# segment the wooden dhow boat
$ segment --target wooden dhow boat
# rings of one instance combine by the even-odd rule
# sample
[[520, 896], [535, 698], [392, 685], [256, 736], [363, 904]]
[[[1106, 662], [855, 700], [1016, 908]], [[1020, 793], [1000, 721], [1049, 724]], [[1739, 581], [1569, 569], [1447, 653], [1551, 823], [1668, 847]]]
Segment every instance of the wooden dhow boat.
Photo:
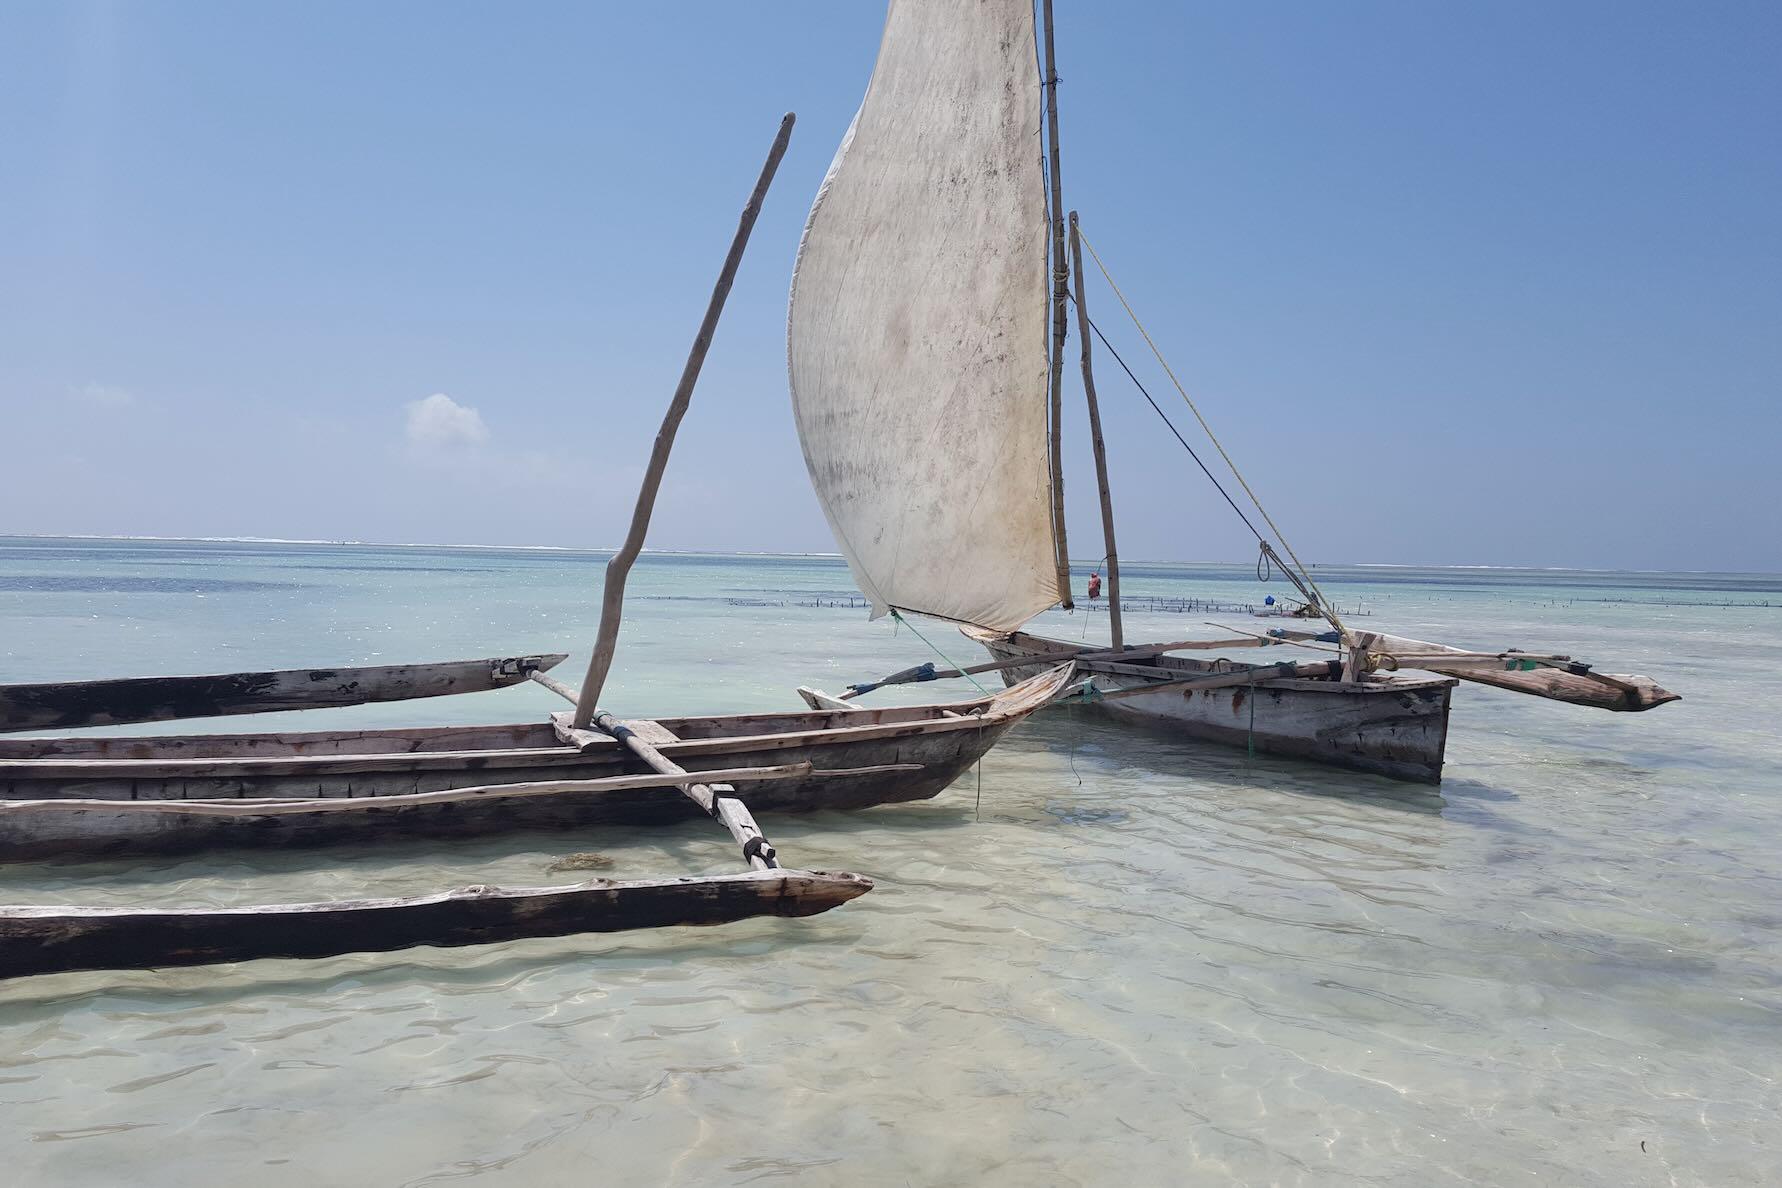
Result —
[[[1080, 675], [1058, 697], [1194, 738], [1430, 783], [1441, 779], [1452, 687], [1462, 679], [1597, 708], [1637, 712], [1678, 698], [1644, 677], [1604, 674], [1570, 656], [1460, 649], [1352, 629], [1318, 588], [1136, 317], [1131, 319], [1219, 455], [1207, 465], [1088, 315], [1082, 251], [1100, 261], [1063, 201], [1051, 1], [1004, 0], [961, 5], [932, 0], [893, 0], [869, 89], [811, 210], [800, 251], [787, 320], [792, 403], [813, 484], [872, 615], [915, 613], [959, 623], [993, 660], [964, 668], [919, 666], [832, 697], [811, 691], [813, 703], [847, 703], [882, 685], [999, 671], [1012, 684], [1053, 663], [1074, 662]], [[1257, 541], [1260, 565], [1291, 580], [1302, 599], [1291, 616], [1327, 620], [1330, 632], [1234, 633], [1237, 637], [1135, 644], [1125, 641], [1112, 498], [1090, 342], [1100, 341]], [[1104, 645], [1072, 644], [1021, 630], [1040, 611], [1073, 607], [1061, 450], [1065, 342], [1073, 304], [1102, 522], [1111, 639]], [[1167, 653], [1286, 645], [1326, 651], [1328, 658], [1271, 665], [1175, 657]]]
[[333, 841], [489, 834], [507, 830], [617, 822], [657, 823], [704, 812], [724, 826], [741, 850], [745, 873], [509, 889], [474, 886], [423, 897], [220, 909], [0, 907], [0, 977], [92, 968], [130, 968], [484, 943], [508, 939], [821, 913], [869, 891], [872, 881], [857, 874], [787, 869], [753, 817], [753, 808], [785, 811], [859, 807], [934, 796], [981, 757], [1008, 728], [1055, 697], [1070, 673], [1064, 666], [999, 694], [945, 705], [629, 720], [599, 707], [616, 646], [627, 574], [642, 548], [661, 477], [749, 235], [791, 133], [794, 117], [786, 115], [745, 209], [650, 458], [625, 542], [607, 564], [599, 634], [579, 690], [547, 675], [562, 655], [435, 664], [0, 686], [0, 731], [61, 729], [398, 700], [535, 682], [563, 696], [573, 708], [543, 723], [427, 729], [21, 739], [0, 742], [0, 860], [187, 851], [213, 846], [318, 844]]
[[742, 785], [748, 808], [766, 813], [850, 809], [934, 797], [981, 758], [1008, 728], [1056, 696], [1070, 673], [1067, 665], [994, 695], [948, 704], [619, 720], [602, 713], [594, 729], [576, 729], [568, 712], [542, 722], [433, 728], [117, 737], [0, 738], [0, 862], [194, 852], [214, 848], [311, 846], [422, 837], [483, 837], [513, 831], [674, 822], [710, 810], [678, 791], [679, 784]]

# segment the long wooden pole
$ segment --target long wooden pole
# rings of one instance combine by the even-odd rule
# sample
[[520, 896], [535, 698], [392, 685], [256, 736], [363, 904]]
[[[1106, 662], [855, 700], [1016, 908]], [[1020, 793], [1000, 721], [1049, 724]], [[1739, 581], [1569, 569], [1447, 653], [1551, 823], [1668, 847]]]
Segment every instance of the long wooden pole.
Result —
[[1055, 66], [1052, 0], [1042, 0], [1047, 132], [1049, 167], [1052, 283], [1051, 300], [1052, 327], [1048, 385], [1050, 466], [1052, 485], [1052, 516], [1056, 554], [1055, 560], [1060, 603], [1066, 610], [1073, 607], [1069, 555], [1064, 512], [1064, 481], [1062, 465], [1062, 379], [1063, 353], [1067, 330], [1066, 300], [1068, 269], [1065, 256], [1064, 223], [1056, 95], [1058, 81]]
[[777, 852], [765, 837], [746, 806], [735, 795], [735, 788], [726, 782], [708, 783], [666, 757], [653, 746], [642, 739], [629, 726], [602, 710], [594, 719], [594, 725], [602, 732], [616, 739], [657, 772], [679, 778], [673, 784], [703, 810], [726, 827], [741, 847], [745, 860], [752, 869], [763, 870], [778, 868]]
[[1152, 658], [1168, 652], [1266, 646], [1283, 642], [1260, 636], [1235, 639], [1191, 640], [1137, 646], [1132, 650], [1119, 651], [1083, 648], [1037, 653], [1006, 660], [986, 662], [960, 669], [942, 669], [929, 672], [926, 665], [909, 668], [877, 681], [854, 686], [840, 696], [839, 700], [851, 700], [882, 687], [923, 681], [942, 680], [1068, 660], [1132, 661]]
[[1077, 213], [1073, 210], [1070, 214], [1070, 247], [1078, 321], [1081, 371], [1091, 431], [1091, 439], [1098, 483], [1108, 574], [1108, 589], [1111, 625], [1111, 648], [1118, 653], [1124, 647], [1118, 557], [1107, 462], [1091, 359], [1091, 339], [1086, 308]]
[[574, 714], [574, 727], [585, 730], [589, 726], [612, 661], [622, 615], [624, 589], [628, 573], [642, 547], [660, 483], [679, 424], [686, 411], [723, 308], [766, 193], [786, 149], [795, 121], [794, 113], [785, 114], [752, 193], [746, 205], [666, 415], [659, 430], [637, 500], [629, 532], [623, 544], [606, 566], [601, 617], [596, 641]]

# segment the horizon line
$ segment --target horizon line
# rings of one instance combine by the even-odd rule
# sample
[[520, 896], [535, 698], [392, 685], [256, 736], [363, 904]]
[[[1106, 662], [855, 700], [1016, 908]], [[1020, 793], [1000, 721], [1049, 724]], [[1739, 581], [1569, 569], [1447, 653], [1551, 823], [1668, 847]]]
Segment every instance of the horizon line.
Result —
[[[463, 544], [234, 536], [139, 535], [60, 533], [0, 533], [0, 540], [42, 540], [299, 545], [351, 548], [420, 548], [562, 553], [569, 554], [615, 554], [617, 548], [546, 545]], [[1587, 567], [1466, 563], [1420, 563], [1373, 561], [1311, 562], [1309, 569], [1325, 568], [1510, 571], [1555, 573], [1719, 575], [1724, 576], [1772, 576], [1782, 578], [1782, 571], [1750, 570], [1662, 569], [1615, 567]], [[675, 549], [646, 547], [640, 552], [654, 555], [768, 557], [846, 560], [843, 553], [782, 550]], [[1192, 566], [1243, 566], [1249, 561], [1134, 558], [1128, 564]], [[1098, 566], [1099, 560], [1071, 559], [1071, 565]]]

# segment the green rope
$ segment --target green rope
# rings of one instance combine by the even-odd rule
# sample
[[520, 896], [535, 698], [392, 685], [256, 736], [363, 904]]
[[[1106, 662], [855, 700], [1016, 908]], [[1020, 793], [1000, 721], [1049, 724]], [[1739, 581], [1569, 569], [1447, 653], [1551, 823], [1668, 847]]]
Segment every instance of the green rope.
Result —
[[909, 621], [905, 619], [895, 607], [890, 612], [893, 621], [908, 627], [912, 632], [951, 668], [960, 672], [986, 698], [994, 695], [978, 682], [972, 674], [964, 671], [964, 667], [952, 661], [938, 647], [919, 632]]

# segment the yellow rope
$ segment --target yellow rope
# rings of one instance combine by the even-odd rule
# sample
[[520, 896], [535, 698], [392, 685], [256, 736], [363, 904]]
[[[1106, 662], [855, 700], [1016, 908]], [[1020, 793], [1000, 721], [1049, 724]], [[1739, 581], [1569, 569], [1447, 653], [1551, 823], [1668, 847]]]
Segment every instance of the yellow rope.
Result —
[[1352, 642], [1349, 630], [1338, 617], [1333, 607], [1313, 580], [1307, 568], [1299, 559], [1286, 538], [1255, 494], [1163, 356], [1086, 236], [1082, 233], [1079, 220], [1078, 234], [1083, 246], [1087, 248], [1102, 274], [1161, 366], [1251, 501], [1282, 545], [1306, 582], [1317, 595], [1322, 613], [1341, 634], [1346, 642]]

